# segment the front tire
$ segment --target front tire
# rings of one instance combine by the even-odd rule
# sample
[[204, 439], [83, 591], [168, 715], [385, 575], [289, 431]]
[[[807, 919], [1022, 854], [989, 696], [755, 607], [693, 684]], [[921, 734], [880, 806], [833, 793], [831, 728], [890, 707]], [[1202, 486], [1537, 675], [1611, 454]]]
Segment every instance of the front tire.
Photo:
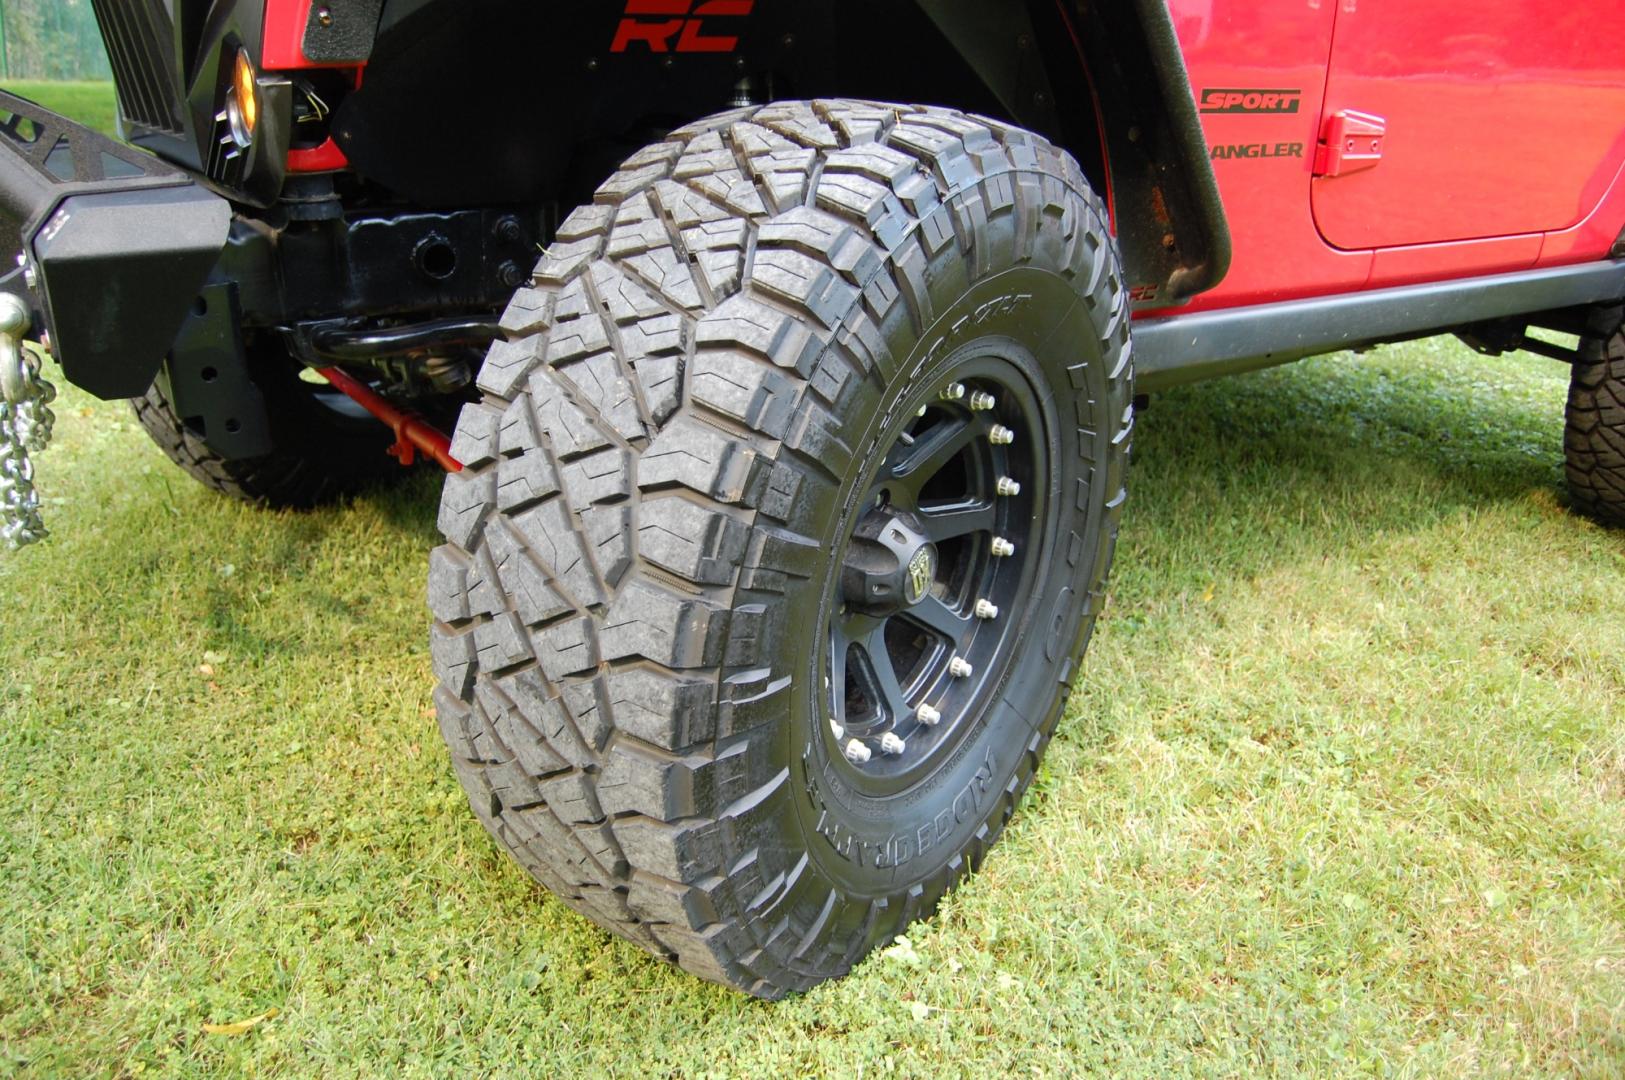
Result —
[[512, 307], [479, 379], [484, 400], [463, 410], [452, 452], [467, 468], [446, 480], [429, 588], [440, 724], [476, 815], [538, 880], [593, 921], [702, 977], [769, 998], [837, 976], [933, 907], [983, 857], [1025, 789], [1057, 721], [1098, 610], [1123, 503], [1132, 402], [1127, 301], [1104, 210], [1072, 159], [1032, 134], [948, 110], [820, 101], [771, 105], [702, 121], [637, 154], [572, 216]]

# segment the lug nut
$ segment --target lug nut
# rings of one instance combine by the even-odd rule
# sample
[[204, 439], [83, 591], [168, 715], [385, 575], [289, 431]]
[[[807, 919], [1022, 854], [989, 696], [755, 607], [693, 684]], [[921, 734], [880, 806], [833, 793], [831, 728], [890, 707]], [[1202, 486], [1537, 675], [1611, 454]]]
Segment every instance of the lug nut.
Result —
[[955, 678], [966, 678], [973, 674], [972, 664], [957, 656], [951, 659], [949, 665], [949, 674]]
[[872, 753], [868, 746], [857, 739], [852, 739], [847, 744], [844, 751], [845, 756], [850, 763], [857, 765], [865, 764], [872, 758]]
[[941, 713], [930, 705], [923, 704], [917, 709], [916, 716], [921, 724], [928, 727], [935, 727], [941, 720]]
[[838, 740], [843, 739], [846, 733], [844, 727], [832, 718], [830, 721], [830, 726], [834, 737]]
[[1014, 442], [1015, 434], [1010, 428], [1000, 425], [994, 425], [989, 432], [988, 436], [990, 443], [996, 446], [1010, 445]]
[[947, 385], [939, 394], [940, 399], [944, 401], [957, 401], [963, 399], [966, 393], [966, 389], [963, 383], [954, 382]]
[[898, 756], [904, 753], [906, 746], [905, 741], [893, 733], [887, 732], [880, 738], [880, 747], [883, 753], [890, 756]]
[[928, 406], [921, 405], [917, 412], [917, 417], [923, 417], [927, 414], [928, 410]]
[[990, 547], [991, 554], [995, 557], [1003, 558], [1015, 554], [1015, 545], [1004, 537], [995, 537], [992, 541]]
[[969, 408], [973, 411], [988, 411], [996, 407], [996, 400], [993, 395], [982, 391], [976, 391], [971, 394], [968, 403]]
[[996, 483], [996, 491], [999, 496], [1012, 497], [1019, 495], [1021, 490], [1020, 483], [1008, 477], [1000, 477]]
[[977, 599], [974, 609], [974, 614], [978, 619], [987, 620], [997, 619], [1000, 609], [985, 599]]

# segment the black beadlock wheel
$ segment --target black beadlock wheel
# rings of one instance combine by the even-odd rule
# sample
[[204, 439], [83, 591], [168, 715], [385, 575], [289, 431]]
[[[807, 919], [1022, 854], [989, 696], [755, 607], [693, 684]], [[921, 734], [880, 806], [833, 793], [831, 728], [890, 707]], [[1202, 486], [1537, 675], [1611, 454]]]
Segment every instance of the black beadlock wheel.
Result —
[[1566, 475], [1574, 508], [1604, 524], [1625, 527], [1625, 330], [1621, 324], [1621, 308], [1597, 308], [1592, 319], [1591, 332], [1581, 337], [1579, 360], [1574, 364], [1566, 409], [1565, 450]]
[[698, 975], [767, 998], [838, 976], [923, 914], [979, 862], [1015, 808], [1056, 725], [1098, 611], [1121, 512], [1132, 422], [1128, 306], [1104, 209], [1072, 159], [1032, 134], [950, 110], [818, 101], [745, 109], [695, 124], [636, 154], [574, 214], [511, 307], [453, 441], [463, 472], [447, 478], [428, 585], [440, 725], [476, 815], [541, 883], [602, 926]]
[[846, 784], [867, 794], [901, 793], [929, 774], [964, 740], [965, 729], [983, 715], [1018, 644], [1019, 614], [1033, 609], [1041, 555], [1048, 541], [1047, 493], [1057, 480], [1044, 433], [1056, 425], [1022, 367], [1003, 356], [1014, 344], [988, 339], [946, 363], [947, 382], [919, 386], [920, 406], [905, 405], [899, 430], [885, 434], [870, 480], [844, 518], [853, 523], [845, 542], [834, 554], [834, 588], [825, 602], [829, 642], [826, 668], [829, 725]]

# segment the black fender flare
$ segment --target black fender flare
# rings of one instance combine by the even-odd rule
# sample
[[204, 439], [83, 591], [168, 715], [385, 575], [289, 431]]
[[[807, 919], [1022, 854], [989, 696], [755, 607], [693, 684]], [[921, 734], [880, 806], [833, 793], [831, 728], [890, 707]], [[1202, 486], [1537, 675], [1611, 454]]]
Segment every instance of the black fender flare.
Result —
[[[1015, 120], [1059, 140], [1078, 157], [1098, 189], [1109, 195], [1126, 267], [1138, 297], [1161, 305], [1178, 302], [1217, 285], [1229, 269], [1231, 254], [1230, 235], [1182, 52], [1165, 0], [1130, 0], [1128, 4], [1086, 3], [1081, 0], [1028, 0], [1024, 7], [978, 0], [916, 0]], [[1093, 116], [1084, 115], [1083, 101], [1093, 101]], [[1023, 21], [1012, 35], [1012, 21]], [[1042, 67], [1029, 63], [1035, 53]]]

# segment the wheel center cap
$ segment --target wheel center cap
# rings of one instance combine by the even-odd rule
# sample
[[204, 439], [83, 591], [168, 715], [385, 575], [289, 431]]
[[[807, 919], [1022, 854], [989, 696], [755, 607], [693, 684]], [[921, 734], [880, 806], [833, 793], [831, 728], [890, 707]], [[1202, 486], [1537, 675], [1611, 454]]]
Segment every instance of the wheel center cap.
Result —
[[930, 593], [938, 571], [939, 557], [934, 545], [911, 515], [877, 510], [867, 516], [854, 533], [848, 549], [842, 576], [844, 600], [860, 610], [877, 615], [889, 615], [921, 603]]

